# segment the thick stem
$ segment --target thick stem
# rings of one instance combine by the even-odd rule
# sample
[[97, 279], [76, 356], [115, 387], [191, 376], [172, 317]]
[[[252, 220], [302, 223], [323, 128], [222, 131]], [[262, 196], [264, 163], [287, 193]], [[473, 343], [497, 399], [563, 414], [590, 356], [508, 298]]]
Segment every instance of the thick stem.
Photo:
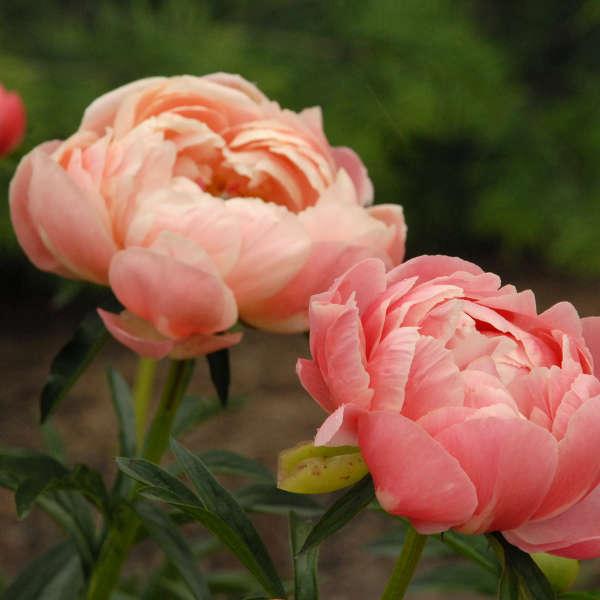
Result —
[[[114, 516], [103, 542], [98, 559], [91, 576], [86, 600], [107, 600], [118, 581], [121, 568], [135, 540], [140, 521], [125, 504], [120, 509]], [[158, 408], [145, 441], [143, 458], [158, 464], [167, 447], [173, 421], [193, 367], [193, 361], [173, 361]], [[135, 488], [130, 499], [135, 496]]]
[[133, 403], [135, 412], [138, 452], [142, 450], [144, 436], [146, 432], [148, 411], [153, 389], [157, 362], [151, 358], [140, 357], [138, 363], [138, 369], [133, 391]]
[[417, 533], [413, 527], [409, 525], [402, 549], [383, 595], [380, 600], [401, 600], [404, 596], [422, 554], [425, 544], [427, 540], [427, 536]]

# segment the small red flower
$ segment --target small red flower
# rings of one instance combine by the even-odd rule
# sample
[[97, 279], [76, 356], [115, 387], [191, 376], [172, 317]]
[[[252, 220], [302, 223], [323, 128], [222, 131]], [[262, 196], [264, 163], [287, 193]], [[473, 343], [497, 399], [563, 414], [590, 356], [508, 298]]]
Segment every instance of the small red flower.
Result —
[[26, 115], [24, 105], [20, 95], [16, 92], [7, 92], [0, 83], [0, 156], [6, 155], [13, 151], [20, 143], [24, 135], [26, 123]]

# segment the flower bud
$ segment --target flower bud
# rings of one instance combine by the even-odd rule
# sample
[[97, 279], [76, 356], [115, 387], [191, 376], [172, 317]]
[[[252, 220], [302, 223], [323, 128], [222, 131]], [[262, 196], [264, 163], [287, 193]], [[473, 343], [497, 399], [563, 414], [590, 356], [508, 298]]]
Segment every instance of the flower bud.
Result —
[[320, 446], [314, 446], [312, 442], [303, 442], [292, 448], [282, 451], [279, 456], [278, 487], [283, 490], [296, 493], [313, 494], [331, 492], [352, 485], [364, 477], [369, 472], [357, 447], [351, 446], [328, 447]]

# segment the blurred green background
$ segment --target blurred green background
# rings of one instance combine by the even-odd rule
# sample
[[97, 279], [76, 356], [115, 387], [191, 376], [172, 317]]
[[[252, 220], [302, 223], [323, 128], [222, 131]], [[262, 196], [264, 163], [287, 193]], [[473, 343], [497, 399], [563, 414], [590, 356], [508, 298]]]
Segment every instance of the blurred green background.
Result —
[[[20, 156], [45, 139], [68, 137], [76, 128], [85, 107], [98, 95], [134, 79], [155, 74], [201, 74], [222, 70], [242, 74], [283, 105], [296, 110], [316, 104], [323, 106], [326, 132], [332, 144], [351, 146], [363, 157], [375, 185], [376, 201], [402, 203], [409, 227], [408, 256], [439, 252], [515, 265], [526, 264], [587, 278], [600, 276], [600, 3], [596, 0], [462, 0], [283, 0], [211, 0], [204, 2], [145, 0], [127, 2], [78, 0], [1, 0], [0, 5], [0, 82], [23, 95], [30, 121], [25, 142], [13, 156], [0, 160], [0, 188], [4, 196]], [[0, 249], [3, 271], [55, 285], [27, 268], [12, 232], [6, 202], [1, 203]]]

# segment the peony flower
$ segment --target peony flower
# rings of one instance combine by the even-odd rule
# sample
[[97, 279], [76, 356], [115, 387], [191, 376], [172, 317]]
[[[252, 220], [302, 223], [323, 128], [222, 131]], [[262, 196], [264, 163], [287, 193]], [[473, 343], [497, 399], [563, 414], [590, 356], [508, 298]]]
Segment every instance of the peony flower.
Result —
[[379, 260], [364, 260], [340, 277], [329, 290], [313, 297], [310, 306], [310, 346], [313, 360], [299, 360], [297, 370], [304, 387], [329, 414], [314, 439], [317, 446], [358, 446], [374, 481], [377, 497], [382, 507], [391, 514], [407, 517], [419, 532], [427, 534], [451, 528], [470, 535], [499, 530], [512, 543], [531, 553], [543, 551], [578, 558], [600, 555], [600, 364], [600, 318], [580, 319], [572, 305], [563, 301], [538, 315], [532, 291], [517, 292], [512, 285], [500, 286], [499, 277], [461, 259], [442, 256], [420, 256], [388, 272]]
[[372, 202], [373, 190], [364, 165], [351, 149], [331, 147], [323, 132], [319, 107], [296, 113], [282, 108], [241, 77], [220, 73], [201, 77], [158, 77], [137, 81], [102, 96], [87, 108], [79, 130], [69, 140], [41, 145], [22, 160], [10, 188], [11, 218], [21, 245], [37, 267], [60, 275], [109, 285], [127, 310], [120, 315], [101, 313], [108, 328], [120, 341], [142, 354], [156, 357], [166, 355], [189, 356], [235, 343], [240, 335], [218, 336], [239, 318], [254, 326], [273, 331], [290, 332], [306, 330], [309, 296], [328, 287], [334, 278], [364, 257], [380, 257], [389, 268], [403, 259], [405, 228], [401, 207], [392, 204], [366, 208]]
[[24, 106], [20, 95], [16, 92], [7, 92], [0, 83], [0, 156], [8, 155], [18, 146], [24, 135], [26, 123], [26, 115]]

